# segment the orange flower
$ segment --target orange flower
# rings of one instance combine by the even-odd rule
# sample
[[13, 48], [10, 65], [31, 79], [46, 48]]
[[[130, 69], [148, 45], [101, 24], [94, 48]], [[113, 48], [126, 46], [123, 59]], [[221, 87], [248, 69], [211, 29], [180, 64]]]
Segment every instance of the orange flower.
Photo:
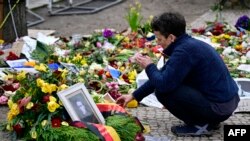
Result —
[[35, 61], [27, 61], [29, 62], [25, 62], [24, 65], [25, 66], [33, 67], [37, 64], [36, 63]]

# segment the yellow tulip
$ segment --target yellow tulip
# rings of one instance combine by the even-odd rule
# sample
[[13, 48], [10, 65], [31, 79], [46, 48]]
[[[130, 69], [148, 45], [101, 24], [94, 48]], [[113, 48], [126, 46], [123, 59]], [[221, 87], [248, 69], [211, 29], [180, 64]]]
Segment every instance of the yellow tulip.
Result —
[[48, 123], [48, 121], [47, 120], [43, 120], [41, 123], [42, 127], [46, 126]]
[[7, 115], [7, 120], [10, 121], [16, 116], [19, 114], [19, 108], [17, 104], [15, 103], [13, 103], [10, 109], [10, 110]]
[[66, 122], [64, 121], [60, 123], [65, 126], [69, 126], [70, 125]]
[[58, 91], [61, 91], [68, 88], [69, 87], [65, 84], [63, 84], [58, 87]]
[[129, 82], [131, 83], [135, 82], [137, 74], [136, 70], [134, 68], [134, 70], [128, 73]]
[[53, 92], [57, 90], [57, 86], [54, 84], [52, 84], [44, 83], [41, 89], [42, 89], [42, 92], [51, 94]]
[[26, 109], [30, 109], [34, 106], [33, 102], [29, 102], [26, 106]]
[[123, 36], [118, 34], [114, 37], [118, 40], [119, 40], [123, 39]]
[[50, 101], [49, 103], [48, 101], [48, 107], [47, 107], [50, 112], [55, 112], [56, 109], [60, 107], [60, 105], [54, 101]]
[[86, 58], [83, 58], [81, 61], [81, 65], [84, 65], [82, 66], [87, 67], [88, 66]]
[[123, 41], [127, 43], [129, 43], [130, 39], [127, 37], [125, 37]]
[[123, 66], [118, 69], [122, 72], [125, 70], [125, 66], [124, 68]]
[[8, 106], [11, 110], [13, 103], [12, 99], [9, 99], [8, 102]]
[[39, 71], [46, 72], [47, 72], [47, 66], [45, 64], [41, 64], [39, 65], [35, 65], [35, 67], [34, 68]]
[[217, 39], [216, 38], [212, 38], [211, 41], [213, 43], [217, 43]]
[[34, 139], [38, 138], [37, 137], [37, 132], [35, 130], [31, 130], [30, 133], [31, 137]]
[[52, 101], [56, 102], [57, 100], [55, 97], [51, 96], [50, 95], [49, 100]]
[[87, 72], [85, 70], [81, 70], [79, 73], [79, 75], [83, 75]]
[[14, 118], [14, 116], [11, 112], [10, 110], [7, 114], [7, 120], [10, 121]]
[[0, 39], [0, 44], [1, 46], [4, 42], [4, 40]]
[[84, 83], [86, 81], [82, 78], [80, 78], [79, 77], [78, 82]]
[[10, 110], [11, 113], [16, 116], [17, 115], [19, 114], [19, 108], [17, 104], [15, 103], [14, 102]]
[[128, 109], [129, 108], [136, 108], [138, 106], [138, 102], [135, 100], [133, 100], [131, 101], [127, 104]]
[[11, 125], [9, 124], [7, 124], [6, 128], [8, 131], [12, 131], [13, 129]]
[[25, 78], [26, 78], [26, 76], [27, 72], [23, 71], [22, 70], [19, 74], [18, 72], [17, 79], [17, 80], [21, 81], [22, 80]]
[[230, 39], [231, 36], [227, 34], [225, 34], [224, 37], [226, 39]]
[[62, 72], [61, 76], [64, 80], [65, 79], [68, 73], [68, 70], [66, 69], [60, 69], [59, 67], [59, 71]]
[[39, 78], [36, 80], [36, 82], [38, 87], [42, 87], [44, 84], [45, 83], [44, 80], [43, 80]]

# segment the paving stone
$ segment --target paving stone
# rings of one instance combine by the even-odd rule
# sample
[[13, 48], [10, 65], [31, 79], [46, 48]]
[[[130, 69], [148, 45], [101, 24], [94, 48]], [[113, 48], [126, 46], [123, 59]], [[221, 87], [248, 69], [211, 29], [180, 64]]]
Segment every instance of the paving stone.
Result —
[[[219, 141], [223, 140], [223, 125], [228, 125], [249, 124], [250, 118], [250, 114], [235, 114], [233, 115], [227, 120], [221, 124], [221, 128], [219, 130], [213, 131], [213, 132], [212, 136], [208, 137], [204, 136], [205, 137], [178, 137], [173, 134], [170, 130], [172, 126], [176, 125], [183, 124], [183, 122], [176, 118], [170, 113], [166, 110], [165, 109], [163, 110], [158, 108], [146, 107], [139, 107], [136, 109], [132, 109], [132, 111], [138, 111], [132, 116], [136, 116], [140, 119], [142, 119], [150, 125], [150, 128], [151, 132], [147, 134], [153, 136], [166, 136], [172, 139], [170, 140], [173, 141], [184, 141], [188, 140], [193, 141], [202, 141], [215, 140]], [[143, 111], [148, 111], [146, 115], [141, 114], [139, 113]], [[154, 116], [154, 114], [158, 114], [162, 117]], [[148, 113], [151, 112], [153, 113]]]

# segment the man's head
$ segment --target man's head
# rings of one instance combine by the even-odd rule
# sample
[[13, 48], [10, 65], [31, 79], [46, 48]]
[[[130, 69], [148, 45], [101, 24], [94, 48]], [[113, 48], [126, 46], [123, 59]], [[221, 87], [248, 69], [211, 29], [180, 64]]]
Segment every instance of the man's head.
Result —
[[164, 47], [164, 48], [166, 47], [173, 42], [176, 38], [185, 33], [186, 29], [186, 23], [185, 19], [181, 14], [177, 13], [175, 13], [167, 12], [155, 17], [154, 18], [151, 23], [152, 28], [158, 40], [158, 43]]

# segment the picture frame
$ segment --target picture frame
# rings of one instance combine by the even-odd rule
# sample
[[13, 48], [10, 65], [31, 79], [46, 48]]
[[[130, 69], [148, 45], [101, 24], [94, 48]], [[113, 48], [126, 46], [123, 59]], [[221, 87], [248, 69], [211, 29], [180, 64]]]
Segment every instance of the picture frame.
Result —
[[239, 88], [238, 93], [240, 97], [240, 101], [238, 105], [238, 106], [234, 112], [234, 113], [243, 112], [249, 112], [250, 110], [250, 79], [248, 78], [234, 78], [234, 80], [236, 83], [238, 87]]
[[73, 121], [77, 121], [88, 122], [92, 123], [101, 124], [105, 125], [105, 120], [101, 113], [97, 107], [91, 96], [83, 83], [78, 83], [64, 90], [57, 93], [58, 96], [62, 102], [66, 110]]
[[250, 97], [250, 79], [248, 78], [235, 78], [234, 80], [239, 88], [239, 92], [238, 92], [241, 97]]

